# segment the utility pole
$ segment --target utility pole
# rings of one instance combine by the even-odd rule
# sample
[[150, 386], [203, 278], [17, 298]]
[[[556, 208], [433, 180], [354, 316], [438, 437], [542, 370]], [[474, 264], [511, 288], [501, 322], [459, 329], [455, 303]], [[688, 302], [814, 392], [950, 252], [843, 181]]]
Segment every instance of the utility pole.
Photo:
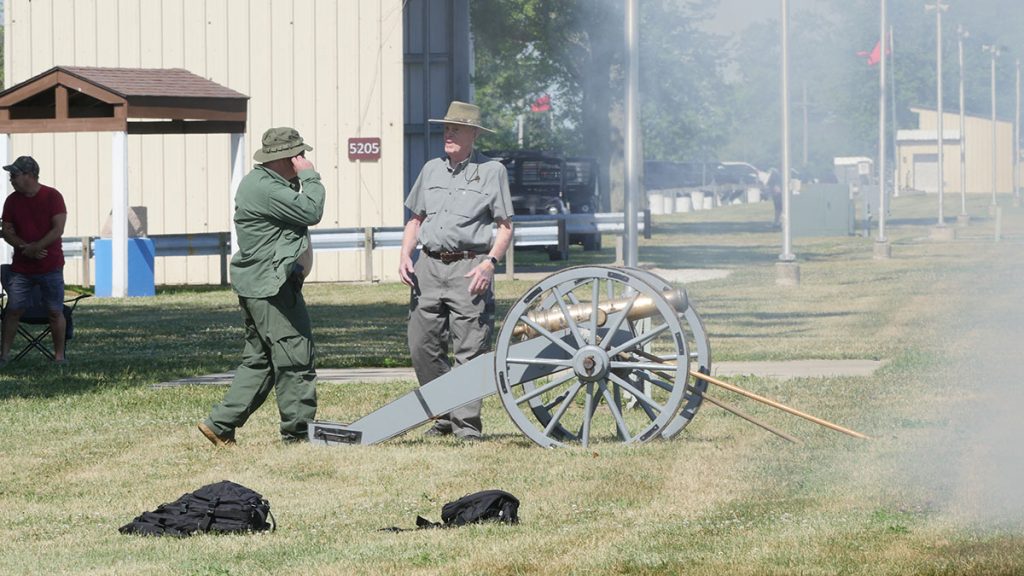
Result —
[[967, 184], [966, 169], [965, 97], [964, 60], [963, 44], [965, 39], [969, 37], [969, 33], [964, 29], [962, 25], [958, 25], [957, 29], [958, 41], [959, 81], [959, 126], [960, 136], [959, 141], [960, 167], [961, 210], [956, 222], [960, 226], [967, 226], [970, 218], [966, 211], [966, 188]]
[[[945, 228], [944, 213], [944, 160], [943, 155], [944, 149], [942, 70], [942, 13], [948, 8], [948, 4], [942, 4], [941, 0], [936, 0], [936, 4], [926, 5], [926, 10], [935, 10], [936, 16], [936, 87], [937, 101], [936, 105], [937, 121], [937, 134], [938, 190], [938, 217], [937, 228]], [[946, 236], [941, 231], [938, 236]]]
[[1001, 53], [1000, 47], [996, 45], [983, 45], [983, 50], [991, 55], [991, 84], [990, 88], [991, 94], [991, 195], [990, 214], [994, 216], [997, 205], [996, 193], [997, 185], [997, 131], [996, 108], [996, 60]]

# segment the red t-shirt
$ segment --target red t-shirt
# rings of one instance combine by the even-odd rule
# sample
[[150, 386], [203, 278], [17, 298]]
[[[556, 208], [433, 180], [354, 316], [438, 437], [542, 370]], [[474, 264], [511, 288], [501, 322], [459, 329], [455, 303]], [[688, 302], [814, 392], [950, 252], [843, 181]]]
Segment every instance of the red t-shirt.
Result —
[[[41, 184], [39, 191], [32, 198], [18, 192], [9, 194], [4, 204], [2, 216], [3, 222], [13, 225], [16, 235], [26, 242], [34, 242], [44, 237], [53, 227], [52, 219], [55, 215], [67, 213], [63, 197], [56, 189]], [[15, 248], [11, 270], [23, 274], [41, 274], [64, 268], [64, 259], [60, 237], [46, 248], [47, 254], [42, 260], [25, 257], [20, 251]]]

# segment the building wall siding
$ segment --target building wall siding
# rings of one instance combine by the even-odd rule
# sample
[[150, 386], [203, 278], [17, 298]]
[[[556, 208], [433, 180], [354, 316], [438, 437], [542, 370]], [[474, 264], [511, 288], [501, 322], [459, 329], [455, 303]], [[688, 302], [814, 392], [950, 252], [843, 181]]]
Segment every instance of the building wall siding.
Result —
[[[272, 126], [293, 125], [315, 149], [310, 155], [329, 192], [321, 228], [402, 225], [403, 123], [402, 0], [40, 0], [5, 0], [5, 68], [8, 87], [58, 65], [160, 68], [183, 68], [250, 96], [245, 171], [250, 170], [264, 130]], [[229, 135], [133, 135], [128, 138], [129, 205], [147, 207], [149, 234], [224, 232], [231, 226]], [[109, 133], [12, 135], [10, 146], [12, 156], [31, 154], [42, 164], [41, 179], [63, 191], [70, 211], [65, 236], [99, 236], [110, 214], [111, 137]], [[158, 257], [154, 273], [157, 284], [216, 284], [221, 278], [218, 258], [195, 257]], [[310, 281], [361, 280], [367, 275], [362, 253], [327, 253], [318, 255]], [[376, 162], [349, 162], [347, 155], [347, 138], [372, 135], [382, 139], [382, 158]], [[377, 251], [372, 267], [375, 278], [394, 279], [398, 252]], [[68, 282], [82, 284], [81, 266], [70, 260], [65, 272]]]
[[[996, 193], [1011, 193], [1013, 185], [1013, 122], [996, 120], [996, 150], [992, 146], [992, 119], [975, 116], [966, 116], [964, 129], [965, 143], [966, 190], [968, 194], [992, 194], [992, 162], [994, 153], [996, 160]], [[944, 192], [961, 193], [960, 141], [949, 141], [950, 131], [959, 132], [959, 114], [945, 113], [943, 117], [943, 129], [947, 139], [943, 148]], [[902, 142], [898, 147], [899, 168], [898, 181], [900, 187], [909, 188], [913, 185], [913, 159], [915, 154], [936, 154], [937, 145], [933, 142]], [[915, 109], [919, 116], [919, 129], [934, 132], [937, 128], [937, 117], [934, 111]]]

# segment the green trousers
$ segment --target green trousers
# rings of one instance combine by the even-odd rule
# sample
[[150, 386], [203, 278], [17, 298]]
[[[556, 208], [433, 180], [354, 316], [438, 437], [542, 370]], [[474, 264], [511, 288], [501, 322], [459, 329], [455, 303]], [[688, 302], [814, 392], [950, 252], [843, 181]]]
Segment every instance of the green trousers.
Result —
[[316, 395], [315, 348], [313, 343], [310, 320], [301, 291], [301, 282], [288, 280], [284, 283], [277, 295], [269, 298], [238, 297], [245, 329], [245, 343], [242, 362], [238, 368], [232, 383], [222, 402], [214, 407], [206, 423], [217, 435], [225, 435], [244, 425], [250, 415], [264, 403], [270, 391], [274, 389], [281, 420], [280, 432], [284, 439], [306, 439], [308, 421], [314, 420], [317, 406]]

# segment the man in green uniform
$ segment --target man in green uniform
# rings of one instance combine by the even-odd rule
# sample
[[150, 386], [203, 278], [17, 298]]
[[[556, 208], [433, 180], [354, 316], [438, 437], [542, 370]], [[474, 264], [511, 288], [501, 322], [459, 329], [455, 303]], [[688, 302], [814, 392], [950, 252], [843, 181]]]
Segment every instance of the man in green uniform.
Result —
[[[504, 255], [512, 239], [511, 217], [513, 212], [505, 166], [474, 151], [473, 146], [482, 129], [479, 107], [456, 101], [451, 104], [445, 119], [429, 121], [444, 123], [445, 156], [426, 162], [404, 205], [413, 213], [404, 230], [399, 271], [401, 279], [412, 288], [408, 333], [408, 340], [412, 362], [421, 386], [449, 371], [448, 338], [452, 339], [455, 363], [462, 364], [490, 350], [495, 311], [493, 284], [495, 266]], [[436, 420], [428, 435], [453, 435], [464, 440], [480, 440], [482, 435], [481, 402], [477, 401], [456, 409]], [[418, 241], [423, 251], [414, 265], [412, 257]]]
[[230, 271], [233, 289], [238, 294], [245, 330], [245, 343], [242, 362], [224, 399], [198, 427], [205, 437], [218, 446], [235, 444], [235, 429], [241, 427], [274, 389], [281, 418], [280, 433], [285, 441], [306, 440], [307, 423], [315, 418], [316, 402], [314, 351], [310, 320], [301, 291], [302, 283], [312, 263], [308, 227], [319, 222], [323, 214], [325, 190], [313, 165], [304, 155], [312, 149], [293, 128], [272, 128], [263, 135], [262, 147], [253, 157], [259, 163], [241, 182], [236, 195], [234, 220], [239, 248], [232, 258]]

